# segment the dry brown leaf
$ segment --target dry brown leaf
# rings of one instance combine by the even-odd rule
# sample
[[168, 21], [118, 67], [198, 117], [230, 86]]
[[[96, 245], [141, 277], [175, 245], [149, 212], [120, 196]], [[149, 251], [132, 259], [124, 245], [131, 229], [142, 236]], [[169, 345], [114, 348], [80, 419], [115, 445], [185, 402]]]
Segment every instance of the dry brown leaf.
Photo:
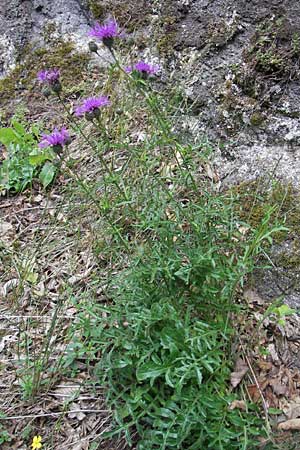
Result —
[[252, 385], [247, 385], [247, 390], [252, 401], [255, 403], [260, 399], [260, 393], [258, 387], [254, 384]]
[[[64, 400], [70, 400], [70, 399], [78, 394], [80, 390], [80, 385], [76, 384], [72, 385], [70, 384], [71, 385], [56, 388], [54, 392], [53, 391], [54, 396], [60, 398]], [[81, 408], [76, 408], [79, 409]]]
[[71, 411], [72, 412], [68, 413], [68, 417], [69, 417], [72, 419], [76, 418], [78, 421], [82, 421], [86, 416], [86, 414], [83, 414], [85, 413], [81, 411], [81, 408], [79, 404], [74, 402], [70, 405]]
[[13, 343], [18, 342], [18, 334], [16, 333], [14, 334], [5, 335], [0, 341], [0, 353], [7, 347], [8, 347]]
[[239, 225], [238, 230], [244, 237], [247, 234], [250, 228], [249, 226], [240, 226]]
[[12, 224], [3, 220], [0, 220], [0, 230], [1, 236], [2, 236], [13, 231], [13, 227]]
[[41, 194], [39, 194], [33, 197], [33, 201], [36, 203], [41, 203], [44, 198]]
[[232, 372], [230, 377], [231, 383], [231, 384], [234, 388], [238, 386], [242, 380], [249, 369], [247, 363], [244, 362], [242, 358], [238, 358], [236, 362], [234, 372]]
[[246, 405], [245, 401], [241, 400], [235, 400], [230, 404], [229, 409], [232, 410], [237, 409], [245, 411], [246, 409]]
[[261, 386], [261, 390], [263, 391], [264, 398], [267, 405], [271, 408], [278, 408], [279, 406], [279, 397], [276, 395], [274, 393], [271, 387], [269, 386], [268, 386], [265, 388]]
[[256, 291], [251, 289], [247, 289], [244, 293], [244, 297], [247, 302], [247, 303], [252, 304], [254, 303], [259, 305], [263, 305], [265, 304], [264, 300], [260, 297]]
[[263, 371], [267, 371], [271, 370], [273, 366], [271, 362], [266, 361], [262, 360], [259, 360], [257, 363], [258, 367]]
[[41, 281], [35, 286], [34, 286], [33, 290], [33, 294], [34, 294], [39, 297], [43, 297], [45, 294], [45, 285], [43, 281]]
[[280, 360], [274, 344], [272, 343], [270, 343], [267, 347], [268, 350], [270, 355], [271, 355], [273, 362], [276, 364], [280, 363]]
[[73, 285], [81, 281], [89, 276], [93, 268], [94, 267], [90, 267], [90, 268], [81, 274], [76, 275], [72, 276], [68, 279], [68, 283], [72, 285]]
[[277, 379], [269, 381], [269, 384], [272, 388], [275, 394], [279, 396], [284, 395], [285, 395], [288, 393], [289, 387], [280, 379]]
[[206, 164], [205, 166], [205, 170], [208, 177], [210, 179], [216, 183], [220, 180], [219, 176], [215, 170], [214, 170], [210, 164]]
[[300, 418], [300, 397], [298, 396], [293, 399], [293, 400], [288, 402], [282, 409], [284, 413], [287, 417], [289, 419], [293, 419]]
[[206, 164], [205, 167], [206, 173], [209, 179], [210, 178], [212, 180], [214, 180], [214, 177], [215, 175], [210, 165], [208, 164]]
[[76, 444], [75, 443], [75, 447], [74, 445], [71, 450], [88, 450], [89, 448], [89, 442], [87, 441], [83, 442], [80, 442]]
[[284, 422], [282, 422], [278, 425], [278, 429], [282, 431], [296, 430], [300, 430], [300, 419], [291, 419]]
[[8, 281], [2, 286], [0, 286], [0, 297], [6, 298], [4, 297], [6, 297], [8, 293], [12, 292], [19, 284], [19, 280], [17, 279], [12, 279]]

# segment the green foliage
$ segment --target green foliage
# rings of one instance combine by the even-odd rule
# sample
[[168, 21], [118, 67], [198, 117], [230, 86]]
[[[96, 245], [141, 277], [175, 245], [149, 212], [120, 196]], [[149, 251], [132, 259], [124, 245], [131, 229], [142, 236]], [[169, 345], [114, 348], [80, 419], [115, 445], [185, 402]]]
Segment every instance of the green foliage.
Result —
[[[233, 194], [220, 194], [211, 189], [200, 168], [210, 147], [190, 143], [175, 131], [167, 117], [177, 117], [178, 98], [169, 103], [149, 86], [149, 80], [126, 74], [116, 59], [111, 67], [105, 93], [115, 82], [118, 86], [119, 114], [114, 114], [110, 108], [101, 113], [98, 121], [92, 121], [98, 141], [75, 120], [72, 125], [96, 156], [102, 173], [95, 183], [83, 178], [66, 163], [63, 167], [98, 213], [107, 253], [105, 270], [109, 286], [105, 293], [105, 304], [77, 302], [79, 321], [75, 321], [70, 346], [63, 362], [66, 369], [76, 371], [76, 360], [82, 358], [92, 367], [95, 380], [105, 389], [107, 401], [114, 413], [115, 427], [106, 437], [123, 432], [131, 446], [133, 431], [138, 433], [137, 450], [255, 449], [264, 431], [253, 405], [246, 403], [247, 411], [229, 408], [236, 396], [231, 393], [228, 386], [233, 364], [230, 347], [234, 331], [230, 322], [231, 313], [238, 310], [233, 300], [236, 288], [255, 267], [255, 260], [264, 242], [272, 244], [272, 233], [282, 231], [282, 227], [270, 228], [269, 224], [276, 207], [265, 210], [258, 225], [252, 228], [238, 216]], [[49, 363], [52, 336], [58, 315], [54, 315], [42, 349], [34, 359], [27, 355], [27, 363], [18, 374], [24, 398], [33, 397], [51, 378]], [[39, 178], [45, 188], [50, 184], [56, 172], [53, 155], [26, 144], [26, 134], [11, 128], [2, 137], [9, 149], [19, 147], [28, 151], [22, 161], [38, 169]], [[71, 122], [73, 117], [63, 97], [64, 93], [58, 97]], [[134, 140], [136, 122], [141, 118], [141, 139]], [[95, 247], [100, 255], [103, 249], [100, 236]], [[114, 154], [122, 150], [122, 162]], [[15, 135], [22, 136], [21, 142], [15, 143]], [[116, 254], [118, 259], [125, 262], [125, 269], [120, 261], [115, 265]], [[288, 313], [281, 310], [280, 319]]]
[[[114, 280], [115, 289], [112, 303], [106, 308], [91, 304], [81, 315], [82, 333], [90, 348], [101, 349], [102, 358], [96, 369], [102, 385], [106, 386], [107, 399], [115, 413], [116, 427], [108, 436], [123, 431], [130, 443], [132, 427], [136, 428], [139, 436], [138, 449], [145, 450], [217, 448], [226, 450], [256, 448], [256, 436], [264, 434], [250, 405], [248, 412], [231, 411], [229, 405], [236, 397], [228, 392], [228, 382], [231, 369], [230, 342], [234, 332], [228, 321], [228, 313], [233, 310], [232, 296], [236, 285], [252, 267], [248, 242], [244, 242], [239, 234], [237, 218], [233, 216], [233, 205], [223, 196], [204, 196], [195, 204], [191, 204], [183, 212], [174, 203], [174, 220], [164, 220], [163, 209], [158, 209], [158, 203], [163, 204], [161, 193], [159, 199], [151, 198], [140, 216], [145, 216], [144, 227], [153, 232], [152, 239], [140, 246], [138, 255], [132, 262], [130, 268]], [[255, 231], [249, 238], [258, 248], [261, 243], [260, 236], [265, 236], [264, 229]], [[184, 217], [189, 217], [192, 228], [184, 232], [181, 226]]]
[[289, 73], [294, 72], [294, 66], [299, 56], [299, 34], [293, 32], [293, 28], [288, 21], [281, 17], [272, 17], [272, 18], [263, 22], [258, 28], [252, 40], [253, 42], [248, 54], [249, 59], [259, 72], [280, 76]]
[[45, 188], [54, 180], [56, 172], [56, 168], [51, 162], [55, 156], [52, 152], [46, 149], [44, 150], [38, 148], [37, 143], [39, 136], [39, 130], [37, 126], [26, 127], [20, 122], [13, 119], [10, 127], [4, 127], [0, 129], [0, 142], [5, 146], [7, 155], [0, 165], [0, 190], [15, 192], [20, 192], [30, 185], [35, 177], [39, 174], [39, 178]]
[[[257, 436], [264, 436], [264, 430], [253, 405], [247, 403], [247, 411], [231, 410], [230, 405], [236, 397], [229, 390], [229, 380], [233, 365], [230, 344], [234, 334], [230, 321], [230, 314], [238, 309], [233, 300], [236, 288], [255, 267], [255, 260], [263, 245], [272, 243], [272, 233], [283, 230], [275, 220], [273, 228], [268, 225], [277, 207], [265, 208], [259, 222], [255, 226], [242, 222], [233, 193], [221, 194], [215, 192], [196, 174], [209, 150], [207, 146], [185, 143], [181, 136], [173, 133], [168, 117], [173, 116], [179, 102], [168, 102], [148, 86], [148, 79], [142, 82], [133, 75], [126, 86], [126, 99], [122, 105], [125, 111], [133, 104], [128, 114], [114, 115], [105, 122], [105, 116], [101, 116], [106, 132], [101, 134], [101, 148], [125, 148], [132, 125], [125, 122], [129, 116], [133, 122], [139, 105], [143, 112], [144, 140], [130, 147], [128, 159], [118, 171], [118, 176], [98, 157], [105, 174], [102, 180], [105, 193], [98, 201], [90, 195], [106, 225], [102, 231], [110, 246], [104, 250], [102, 244], [96, 250], [98, 254], [109, 253], [110, 266], [125, 253], [126, 269], [121, 265], [109, 281], [107, 305], [100, 305], [89, 298], [87, 303], [77, 300], [79, 324], [75, 324], [69, 349], [64, 360], [65, 369], [76, 371], [76, 360], [84, 358], [93, 369], [96, 380], [105, 390], [107, 402], [114, 413], [115, 427], [106, 437], [120, 433], [125, 435], [131, 446], [135, 430], [138, 436], [137, 450], [255, 449], [258, 444]], [[94, 192], [85, 181], [77, 180], [87, 195]], [[117, 64], [111, 70], [110, 75], [116, 77]], [[117, 88], [122, 90], [122, 79]]]
[[39, 177], [40, 180], [44, 188], [46, 188], [53, 180], [55, 176], [56, 172], [56, 168], [54, 164], [48, 161], [43, 165], [43, 166], [40, 172]]
[[[6, 429], [1, 423], [0, 426], [0, 445], [6, 443], [6, 442], [10, 442], [12, 439], [9, 433]], [[1, 413], [0, 415], [0, 421], [1, 419]]]

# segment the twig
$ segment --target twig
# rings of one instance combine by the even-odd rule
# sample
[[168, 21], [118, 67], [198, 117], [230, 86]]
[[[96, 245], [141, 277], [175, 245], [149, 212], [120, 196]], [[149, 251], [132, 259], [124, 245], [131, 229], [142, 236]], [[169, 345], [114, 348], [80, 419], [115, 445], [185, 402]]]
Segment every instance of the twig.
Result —
[[1, 416], [0, 421], [5, 420], [9, 420], [22, 419], [29, 418], [48, 417], [57, 416], [69, 414], [73, 413], [107, 413], [110, 411], [108, 410], [85, 409], [83, 410], [74, 410], [58, 412], [49, 413], [26, 415], [2, 417]]
[[249, 359], [246, 353], [245, 349], [243, 345], [240, 336], [239, 338], [240, 344], [244, 354], [247, 364], [252, 375], [254, 380], [254, 382], [259, 392], [262, 402], [263, 408], [265, 413], [267, 426], [268, 430], [272, 429], [271, 428], [269, 421], [268, 407], [266, 402], [262, 391], [256, 376]]

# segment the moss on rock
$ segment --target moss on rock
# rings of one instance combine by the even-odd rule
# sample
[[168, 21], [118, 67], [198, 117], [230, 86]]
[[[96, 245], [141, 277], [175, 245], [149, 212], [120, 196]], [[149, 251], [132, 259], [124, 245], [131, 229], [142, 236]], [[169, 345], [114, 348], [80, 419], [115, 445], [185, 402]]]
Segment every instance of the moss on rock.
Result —
[[126, 2], [123, 0], [88, 0], [88, 7], [93, 17], [98, 20], [104, 20], [110, 16], [114, 16], [122, 27], [126, 27], [126, 31], [132, 32], [141, 27], [149, 24], [149, 19], [151, 11], [149, 2], [144, 0], [127, 0]]
[[75, 49], [75, 45], [71, 42], [58, 42], [57, 45], [52, 45], [48, 47], [39, 48], [34, 50], [29, 47], [23, 53], [23, 61], [19, 63], [13, 71], [5, 78], [0, 81], [0, 100], [3, 106], [8, 106], [13, 100], [26, 99], [33, 92], [36, 84], [36, 75], [38, 71], [44, 68], [48, 68], [55, 67], [60, 69], [63, 84], [71, 88], [79, 84], [82, 80], [88, 64], [90, 57], [87, 53], [79, 52]]
[[105, 10], [103, 6], [99, 1], [95, 0], [89, 0], [88, 3], [88, 7], [93, 17], [97, 20], [101, 20], [105, 14]]
[[240, 218], [251, 225], [254, 229], [258, 229], [268, 211], [272, 211], [269, 226], [284, 225], [288, 230], [276, 232], [272, 234], [273, 241], [269, 246], [268, 252], [269, 256], [268, 260], [260, 258], [258, 266], [262, 267], [267, 266], [263, 270], [259, 269], [254, 272], [253, 277], [249, 281], [266, 301], [272, 301], [278, 297], [283, 296], [285, 302], [292, 307], [298, 307], [300, 295], [300, 244], [299, 240], [300, 228], [300, 193], [291, 186], [287, 186], [277, 183], [271, 188], [266, 186], [263, 180], [257, 180], [253, 182], [244, 183], [232, 188], [238, 199], [236, 209]]
[[267, 75], [272, 73], [272, 76], [280, 77], [284, 75], [290, 75], [294, 71], [294, 67], [300, 55], [299, 34], [294, 31], [288, 21], [283, 17], [274, 17], [263, 22], [257, 29], [252, 39], [251, 45], [245, 53], [245, 59], [256, 71]]
[[[232, 188], [233, 193], [237, 196], [238, 200], [236, 208], [241, 219], [249, 223], [253, 228], [257, 228], [269, 210], [273, 208], [274, 210], [271, 216], [271, 224], [279, 220], [284, 221], [285, 225], [289, 230], [288, 235], [289, 238], [298, 238], [300, 234], [300, 193], [294, 189], [291, 185], [285, 186], [278, 182], [272, 187], [267, 186], [263, 180], [258, 179], [250, 182], [242, 183]], [[277, 233], [276, 239], [278, 242], [288, 237], [286, 232]]]

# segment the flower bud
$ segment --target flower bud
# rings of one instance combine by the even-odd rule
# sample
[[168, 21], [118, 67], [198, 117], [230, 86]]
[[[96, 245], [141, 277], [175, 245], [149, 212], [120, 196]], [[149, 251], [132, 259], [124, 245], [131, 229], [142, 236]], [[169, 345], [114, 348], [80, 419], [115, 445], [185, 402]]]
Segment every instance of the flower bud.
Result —
[[73, 137], [70, 137], [66, 139], [65, 144], [66, 146], [70, 145], [73, 139]]
[[98, 119], [100, 116], [100, 109], [99, 108], [95, 108], [93, 112], [94, 112], [94, 118]]
[[104, 37], [102, 40], [103, 43], [111, 52], [113, 45], [114, 42], [113, 37]]
[[141, 71], [140, 74], [140, 78], [143, 80], [147, 80], [149, 78], [149, 74], [145, 71]]
[[90, 111], [87, 111], [85, 114], [85, 118], [88, 120], [92, 121], [94, 119], [98, 119], [100, 116], [100, 109], [98, 108], [96, 108]]
[[58, 144], [54, 145], [53, 144], [52, 149], [53, 151], [60, 155], [62, 152], [62, 145]]
[[85, 116], [86, 120], [91, 121], [93, 121], [94, 117], [94, 111], [87, 111], [85, 114]]
[[94, 41], [90, 41], [88, 44], [89, 50], [92, 52], [97, 53], [98, 51], [98, 46]]
[[42, 91], [42, 93], [47, 99], [51, 94], [51, 89], [49, 87], [45, 87]]
[[62, 87], [60, 82], [59, 81], [55, 81], [55, 82], [51, 84], [51, 87], [52, 91], [58, 94], [62, 91]]

